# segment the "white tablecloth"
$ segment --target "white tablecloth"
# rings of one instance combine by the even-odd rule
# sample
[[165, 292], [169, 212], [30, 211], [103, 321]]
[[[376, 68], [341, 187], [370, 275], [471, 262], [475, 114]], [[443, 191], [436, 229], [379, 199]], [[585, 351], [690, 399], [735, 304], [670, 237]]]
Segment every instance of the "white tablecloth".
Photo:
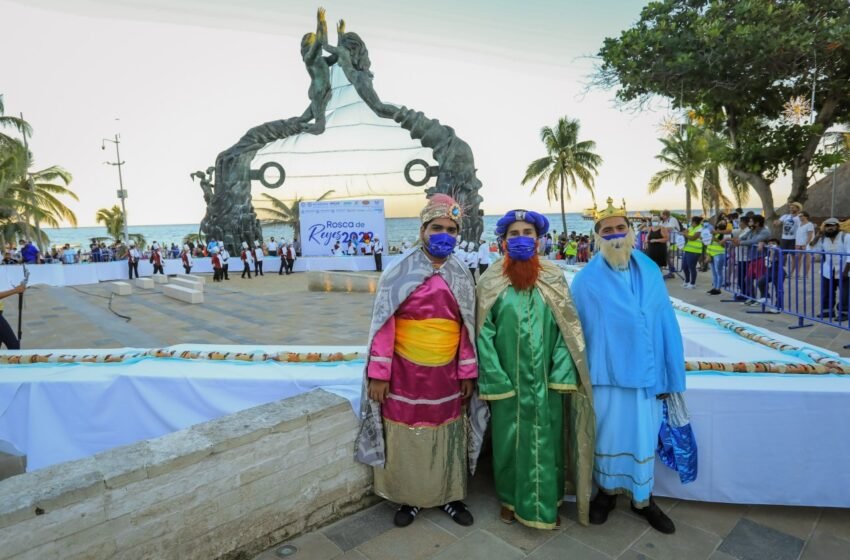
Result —
[[[0, 440], [7, 440], [27, 455], [31, 470], [144, 439], [156, 437], [187, 426], [320, 387], [347, 398], [357, 410], [363, 363], [355, 362], [327, 365], [194, 361], [149, 359], [127, 364], [44, 365], [0, 367]], [[850, 378], [834, 376], [752, 376], [690, 375], [686, 397], [699, 447], [699, 480], [689, 485], [680, 484], [676, 473], [657, 463], [656, 495], [719, 502], [850, 507]], [[278, 351], [283, 347], [232, 347], [219, 350]], [[204, 347], [183, 344], [179, 349]]]
[[[143, 359], [134, 362], [115, 364], [42, 364], [0, 368], [0, 439], [10, 442], [27, 457], [28, 470], [34, 470], [65, 461], [86, 457], [107, 449], [159, 436], [222, 416], [299, 394], [320, 387], [351, 401], [358, 408], [363, 362], [349, 362], [338, 364], [283, 364], [275, 362], [250, 363], [246, 362], [166, 359]], [[115, 349], [96, 352], [75, 349], [75, 353], [116, 353]], [[284, 347], [262, 347], [266, 351], [275, 351]], [[234, 348], [244, 351], [256, 350], [243, 346]], [[226, 351], [228, 347], [217, 346], [216, 349]], [[301, 349], [287, 347], [291, 352]]]
[[699, 476], [694, 483], [681, 485], [677, 474], [656, 462], [656, 495], [713, 502], [850, 507], [850, 377], [822, 376], [729, 377], [716, 375], [690, 375], [688, 379], [687, 403], [699, 449]]

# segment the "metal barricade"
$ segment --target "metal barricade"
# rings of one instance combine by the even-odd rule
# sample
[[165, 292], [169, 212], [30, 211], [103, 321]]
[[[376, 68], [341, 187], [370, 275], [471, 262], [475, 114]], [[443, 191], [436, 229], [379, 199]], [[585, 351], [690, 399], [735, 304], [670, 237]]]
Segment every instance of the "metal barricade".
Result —
[[845, 274], [850, 264], [850, 254], [820, 251], [787, 250], [783, 252], [788, 289], [783, 311], [798, 317], [798, 324], [791, 328], [803, 328], [806, 320], [830, 325], [850, 331], [850, 277]]
[[798, 323], [788, 328], [793, 329], [808, 327], [815, 323], [821, 323], [850, 331], [850, 277], [843, 274], [850, 262], [850, 254], [800, 250], [783, 250], [778, 247], [760, 246], [737, 247], [729, 244], [726, 250], [726, 271], [723, 289], [732, 295], [733, 299], [721, 301], [741, 302], [755, 307], [747, 313], [784, 313], [798, 318]]

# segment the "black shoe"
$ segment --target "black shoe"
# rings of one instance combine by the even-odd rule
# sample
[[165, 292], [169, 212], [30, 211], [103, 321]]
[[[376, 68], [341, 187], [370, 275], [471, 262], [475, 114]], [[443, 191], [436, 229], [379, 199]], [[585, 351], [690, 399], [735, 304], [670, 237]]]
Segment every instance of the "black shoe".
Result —
[[462, 501], [452, 501], [442, 506], [441, 509], [447, 513], [457, 524], [464, 526], [469, 526], [473, 525], [474, 521], [473, 517], [467, 506]]
[[420, 508], [406, 505], [402, 505], [396, 513], [394, 517], [394, 524], [399, 527], [405, 527], [411, 524], [420, 510]]
[[609, 513], [616, 508], [617, 495], [607, 494], [601, 491], [599, 491], [596, 497], [590, 502], [589, 520], [591, 524], [599, 525], [604, 524], [607, 520]]
[[671, 534], [675, 533], [675, 526], [671, 519], [665, 514], [651, 497], [650, 502], [648, 506], [640, 509], [636, 508], [632, 502], [631, 508], [633, 512], [647, 519], [651, 527], [664, 534]]
[[833, 318], [833, 312], [829, 310], [825, 311], [823, 311], [817, 316], [820, 318]]

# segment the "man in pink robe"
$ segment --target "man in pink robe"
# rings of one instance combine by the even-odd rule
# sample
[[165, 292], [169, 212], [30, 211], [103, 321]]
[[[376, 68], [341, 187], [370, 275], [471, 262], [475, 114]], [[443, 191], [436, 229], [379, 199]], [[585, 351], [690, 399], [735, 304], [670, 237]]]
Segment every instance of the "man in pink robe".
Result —
[[464, 418], [464, 402], [473, 395], [477, 373], [476, 349], [474, 343], [474, 286], [466, 266], [451, 255], [460, 228], [461, 210], [454, 200], [446, 195], [433, 195], [421, 215], [420, 248], [407, 254], [385, 271], [377, 290], [366, 372], [369, 404], [380, 408], [380, 426], [365, 427], [366, 416], [359, 440], [369, 431], [382, 432], [385, 457], [373, 460], [358, 455], [358, 460], [375, 466], [374, 491], [379, 495], [400, 505], [393, 520], [401, 528], [411, 524], [422, 507], [439, 507], [461, 525], [472, 525], [473, 517], [462, 500], [466, 494], [469, 459], [474, 463], [478, 451], [468, 453], [469, 434]]

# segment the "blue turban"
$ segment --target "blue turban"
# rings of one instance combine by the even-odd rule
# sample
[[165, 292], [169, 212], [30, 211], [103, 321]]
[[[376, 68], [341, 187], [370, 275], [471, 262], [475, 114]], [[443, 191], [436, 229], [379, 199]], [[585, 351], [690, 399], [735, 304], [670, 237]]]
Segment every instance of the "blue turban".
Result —
[[549, 226], [549, 221], [544, 215], [533, 211], [519, 209], [507, 212], [497, 223], [495, 232], [498, 237], [504, 237], [510, 225], [518, 221], [524, 221], [532, 224], [535, 226], [537, 237], [542, 237], [548, 232]]

